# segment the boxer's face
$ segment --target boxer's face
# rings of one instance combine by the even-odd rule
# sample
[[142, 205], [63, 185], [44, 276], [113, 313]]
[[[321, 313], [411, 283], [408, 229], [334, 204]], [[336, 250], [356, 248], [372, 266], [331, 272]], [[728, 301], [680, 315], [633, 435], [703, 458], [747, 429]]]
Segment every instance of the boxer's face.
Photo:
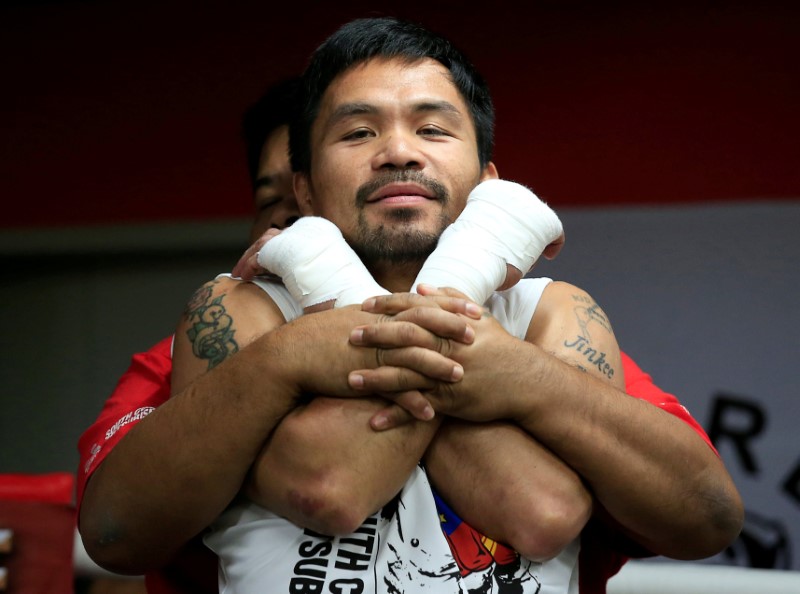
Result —
[[351, 68], [335, 78], [323, 95], [318, 115], [311, 129], [311, 171], [309, 175], [297, 174], [296, 187], [304, 213], [326, 217], [335, 223], [368, 265], [373, 260], [401, 261], [422, 260], [433, 250], [440, 234], [462, 211], [470, 190], [492, 172], [482, 169], [479, 162], [475, 129], [468, 107], [451, 80], [449, 71], [440, 63], [428, 58], [411, 63], [402, 60], [377, 58]]

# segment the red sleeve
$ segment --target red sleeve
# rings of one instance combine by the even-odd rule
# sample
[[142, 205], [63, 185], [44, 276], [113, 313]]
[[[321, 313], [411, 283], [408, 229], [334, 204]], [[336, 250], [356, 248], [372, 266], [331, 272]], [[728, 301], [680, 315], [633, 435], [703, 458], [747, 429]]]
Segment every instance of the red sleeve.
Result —
[[717, 452], [705, 431], [700, 425], [680, 403], [676, 397], [663, 391], [653, 383], [652, 378], [646, 373], [625, 353], [621, 352], [626, 391], [630, 395], [648, 402], [677, 417], [686, 423], [700, 435], [713, 450]]
[[[607, 581], [620, 570], [630, 557], [645, 557], [653, 555], [628, 539], [608, 524], [593, 518], [581, 534], [581, 549], [579, 557], [579, 587], [581, 594], [605, 594]], [[707, 434], [676, 397], [663, 391], [653, 383], [652, 378], [640, 368], [629, 356], [621, 352], [626, 391], [629, 395], [647, 401], [687, 423], [716, 452]]]
[[113, 393], [105, 403], [98, 417], [79, 439], [78, 446], [80, 462], [76, 478], [76, 502], [79, 509], [86, 482], [97, 467], [124, 435], [139, 421], [170, 397], [170, 382], [172, 366], [171, 352], [173, 340], [171, 336], [162, 340], [147, 351], [133, 356], [130, 366], [120, 379]]

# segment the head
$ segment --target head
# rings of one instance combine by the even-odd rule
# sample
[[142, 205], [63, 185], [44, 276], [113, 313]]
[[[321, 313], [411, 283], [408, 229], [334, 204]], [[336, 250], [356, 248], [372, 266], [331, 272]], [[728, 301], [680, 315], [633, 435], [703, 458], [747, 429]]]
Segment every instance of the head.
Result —
[[311, 165], [311, 128], [318, 114], [320, 103], [327, 88], [336, 77], [354, 66], [376, 58], [396, 58], [410, 64], [429, 58], [442, 64], [449, 72], [453, 83], [468, 106], [476, 131], [478, 155], [482, 167], [486, 167], [493, 157], [494, 110], [488, 85], [466, 56], [444, 38], [414, 23], [387, 17], [386, 18], [358, 19], [344, 25], [319, 46], [312, 56], [308, 66], [302, 77], [302, 103], [292, 124], [290, 151], [293, 171], [309, 173]]
[[242, 134], [245, 144], [247, 164], [253, 191], [255, 215], [250, 234], [250, 242], [254, 240], [270, 227], [283, 228], [290, 225], [300, 216], [292, 185], [292, 178], [288, 150], [288, 129], [295, 108], [299, 85], [298, 77], [283, 80], [271, 86], [245, 113], [242, 122]]
[[464, 56], [445, 40], [416, 25], [392, 19], [362, 19], [343, 26], [316, 50], [303, 77], [302, 106], [291, 125], [290, 142], [296, 189], [302, 214], [315, 214], [333, 220], [379, 281], [392, 291], [404, 288], [386, 278], [403, 266], [413, 275], [435, 246], [441, 233], [460, 213], [472, 188], [485, 178], [497, 176], [491, 159], [493, 110], [487, 85]]

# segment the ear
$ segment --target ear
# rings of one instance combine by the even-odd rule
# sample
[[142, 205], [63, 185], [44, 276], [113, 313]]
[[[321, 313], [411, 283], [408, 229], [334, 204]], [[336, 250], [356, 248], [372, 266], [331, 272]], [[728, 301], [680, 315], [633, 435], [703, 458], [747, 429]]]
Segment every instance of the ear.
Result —
[[310, 187], [310, 183], [306, 174], [298, 172], [293, 173], [293, 188], [301, 215], [305, 216], [309, 216], [314, 214], [312, 203]]
[[480, 181], [485, 181], [491, 179], [499, 179], [499, 175], [496, 167], [494, 163], [490, 161], [483, 170], [481, 176]]

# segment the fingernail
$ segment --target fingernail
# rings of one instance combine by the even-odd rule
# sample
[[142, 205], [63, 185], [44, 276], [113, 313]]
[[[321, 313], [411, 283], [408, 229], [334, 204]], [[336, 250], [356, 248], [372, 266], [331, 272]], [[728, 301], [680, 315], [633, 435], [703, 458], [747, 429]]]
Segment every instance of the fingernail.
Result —
[[349, 376], [349, 383], [352, 388], [357, 389], [362, 389], [364, 386], [364, 378], [362, 375], [355, 373], [351, 373]]
[[351, 331], [350, 338], [350, 342], [353, 344], [361, 344], [363, 341], [364, 330], [361, 328], [356, 328]]
[[388, 418], [381, 416], [373, 419], [372, 424], [373, 429], [378, 430], [385, 430], [388, 426]]
[[374, 297], [365, 300], [362, 304], [362, 310], [365, 311], [370, 311], [374, 309], [376, 305], [377, 301]]
[[433, 419], [435, 415], [435, 412], [433, 408], [429, 405], [428, 405], [423, 409], [422, 416], [423, 420], [424, 420], [428, 421]]
[[479, 318], [482, 313], [482, 308], [475, 303], [467, 302], [465, 309], [467, 316]]
[[475, 333], [474, 329], [470, 326], [468, 325], [464, 333], [464, 340], [471, 343], [474, 339], [475, 337]]
[[461, 379], [462, 378], [464, 374], [464, 370], [462, 366], [460, 365], [456, 365], [453, 369], [451, 376], [452, 381], [457, 381]]

